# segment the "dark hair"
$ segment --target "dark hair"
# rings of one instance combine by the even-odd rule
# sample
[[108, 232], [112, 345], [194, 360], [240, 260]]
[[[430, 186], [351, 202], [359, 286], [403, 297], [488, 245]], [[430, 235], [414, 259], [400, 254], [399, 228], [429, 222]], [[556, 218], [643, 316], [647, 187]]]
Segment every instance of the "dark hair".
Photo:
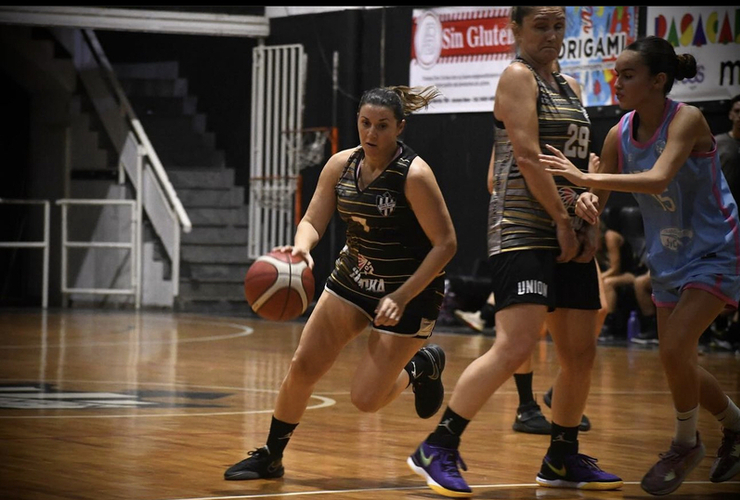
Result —
[[728, 111], [731, 111], [733, 107], [736, 102], [740, 101], [740, 94], [736, 95], [730, 100], [729, 104]]
[[688, 53], [677, 55], [671, 43], [664, 39], [656, 36], [649, 36], [637, 40], [626, 47], [626, 50], [637, 52], [641, 57], [643, 61], [649, 68], [651, 75], [656, 75], [662, 72], [666, 74], [667, 78], [663, 90], [664, 95], [669, 94], [671, 90], [675, 80], [681, 80], [694, 77], [697, 73], [697, 65], [694, 56]]
[[[523, 23], [523, 19], [537, 9], [541, 8], [543, 6], [531, 6], [521, 5], [512, 7], [510, 15], [510, 19], [512, 23], [517, 23], [520, 27]], [[565, 5], [560, 7], [565, 11]]]
[[394, 116], [399, 122], [415, 110], [428, 106], [429, 102], [440, 95], [441, 93], [436, 86], [420, 87], [394, 86], [388, 87], [379, 87], [366, 91], [361, 97], [358, 108], [358, 113], [363, 106], [367, 104], [386, 107], [392, 110]]

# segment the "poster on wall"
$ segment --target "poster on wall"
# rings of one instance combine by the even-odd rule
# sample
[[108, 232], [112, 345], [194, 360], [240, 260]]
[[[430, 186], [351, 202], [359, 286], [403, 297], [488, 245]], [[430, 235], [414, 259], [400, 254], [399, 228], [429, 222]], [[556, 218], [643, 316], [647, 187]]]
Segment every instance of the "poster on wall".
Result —
[[[501, 74], [515, 56], [514, 38], [510, 26], [511, 7], [445, 7], [429, 9], [414, 9], [413, 16], [410, 73], [410, 86], [436, 85], [444, 95], [434, 100], [427, 109], [416, 113], [491, 112], [496, 88]], [[576, 78], [582, 88], [584, 106], [614, 105], [613, 70], [615, 59], [623, 49], [637, 37], [637, 7], [610, 6], [606, 7], [571, 7], [566, 7], [566, 33], [560, 55], [561, 71]]]
[[410, 78], [410, 86], [423, 86], [436, 85], [443, 95], [432, 101], [429, 107], [416, 113], [492, 112], [494, 95], [498, 79], [513, 57], [513, 36], [509, 27], [510, 7], [444, 7], [429, 9], [413, 9]]
[[677, 54], [690, 53], [697, 59], [697, 75], [693, 78], [675, 82], [669, 97], [681, 101], [726, 100], [740, 93], [740, 8], [736, 6], [694, 7], [647, 7], [647, 35], [656, 35], [669, 41], [674, 47]]
[[637, 38], [637, 7], [631, 6], [567, 6], [566, 11], [566, 33], [559, 57], [562, 72], [575, 78], [581, 86], [583, 106], [596, 106], [617, 104], [614, 88], [614, 66], [618, 55], [633, 41]]

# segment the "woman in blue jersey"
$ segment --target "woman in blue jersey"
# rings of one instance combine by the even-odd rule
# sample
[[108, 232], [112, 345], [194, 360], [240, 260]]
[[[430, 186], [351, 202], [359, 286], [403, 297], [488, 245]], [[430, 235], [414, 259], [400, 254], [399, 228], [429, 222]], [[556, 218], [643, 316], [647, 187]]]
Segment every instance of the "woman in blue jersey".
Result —
[[[600, 173], [588, 174], [579, 170], [559, 152], [553, 149], [549, 155], [540, 155], [539, 160], [551, 174], [565, 177], [577, 185], [611, 191], [634, 192], [644, 219], [648, 263], [657, 313], [660, 355], [671, 393], [676, 414], [675, 433], [669, 449], [645, 475], [641, 484], [644, 491], [661, 496], [674, 491], [706, 454], [697, 429], [699, 404], [712, 413], [723, 426], [723, 440], [709, 474], [713, 482], [726, 481], [740, 471], [740, 410], [721, 389], [716, 379], [698, 364], [698, 340], [702, 333], [725, 308], [737, 308], [740, 291], [740, 230], [737, 207], [722, 172], [715, 141], [703, 114], [698, 108], [674, 101], [667, 97], [675, 80], [694, 77], [697, 71], [695, 58], [689, 54], [677, 55], [669, 42], [659, 37], [647, 37], [632, 43], [617, 58], [615, 88], [620, 108], [631, 109], [607, 135], [600, 159]], [[596, 224], [604, 200], [590, 194], [579, 197], [577, 213], [591, 224]]]
[[579, 452], [578, 433], [589, 390], [596, 349], [597, 314], [601, 306], [598, 277], [594, 257], [597, 232], [575, 215], [575, 202], [581, 189], [562, 179], [557, 182], [539, 168], [527, 168], [515, 159], [523, 155], [536, 161], [547, 143], [558, 145], [586, 172], [589, 166], [590, 142], [590, 121], [579, 99], [580, 87], [574, 79], [553, 70], [565, 35], [565, 7], [550, 6], [513, 6], [510, 17], [519, 55], [503, 72], [497, 86], [493, 112], [495, 125], [493, 194], [489, 205], [488, 250], [495, 304], [496, 342], [464, 370], [438, 426], [406, 461], [410, 468], [425, 479], [430, 489], [449, 497], [469, 497], [473, 492], [460, 473], [461, 460], [459, 448], [463, 431], [498, 388], [502, 386], [533, 353], [545, 324], [554, 341], [561, 368], [554, 384], [550, 446], [539, 465], [538, 484], [549, 487], [607, 490], [621, 488], [623, 480], [598, 468], [596, 460]]
[[351, 383], [351, 401], [361, 411], [374, 412], [386, 406], [411, 385], [414, 392], [416, 412], [421, 418], [430, 418], [441, 406], [445, 394], [441, 376], [445, 363], [445, 354], [438, 345], [424, 345], [432, 333], [444, 297], [444, 268], [456, 252], [456, 235], [447, 207], [430, 166], [399, 138], [406, 124], [405, 116], [423, 107], [439, 94], [436, 88], [383, 87], [365, 92], [360, 100], [357, 117], [360, 146], [335, 153], [324, 166], [306, 213], [297, 228], [293, 245], [276, 248], [302, 257], [312, 269], [314, 262], [310, 253], [324, 234], [336, 209], [347, 225], [346, 243], [319, 299], [303, 330], [299, 343], [279, 392], [266, 445], [250, 452], [248, 457], [225, 471], [225, 479], [236, 480], [283, 477], [282, 455], [289, 439], [304, 413], [315, 385], [334, 363], [343, 347], [371, 325], [367, 351], [357, 367]]

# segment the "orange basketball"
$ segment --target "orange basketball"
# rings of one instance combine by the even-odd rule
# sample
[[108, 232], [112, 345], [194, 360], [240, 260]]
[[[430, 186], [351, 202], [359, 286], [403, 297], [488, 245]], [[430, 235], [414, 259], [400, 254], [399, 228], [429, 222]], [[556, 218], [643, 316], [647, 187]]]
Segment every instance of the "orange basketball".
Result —
[[245, 276], [244, 286], [245, 298], [255, 313], [265, 319], [277, 321], [285, 321], [293, 319], [304, 313], [313, 299], [315, 284], [313, 275], [306, 262], [297, 256], [293, 256], [289, 253], [273, 251], [258, 258], [249, 268]]

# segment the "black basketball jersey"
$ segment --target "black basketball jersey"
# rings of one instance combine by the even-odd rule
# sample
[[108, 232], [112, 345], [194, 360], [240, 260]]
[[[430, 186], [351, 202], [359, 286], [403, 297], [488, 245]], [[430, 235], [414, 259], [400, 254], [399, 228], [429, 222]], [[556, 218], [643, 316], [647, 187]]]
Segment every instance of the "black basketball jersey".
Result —
[[380, 298], [397, 289], [414, 273], [430, 250], [431, 243], [422, 229], [404, 194], [405, 182], [411, 163], [417, 155], [411, 148], [399, 141], [400, 153], [381, 174], [362, 190], [358, 186], [358, 168], [364, 156], [364, 152], [360, 146], [351, 155], [336, 185], [337, 208], [341, 218], [346, 224], [346, 245], [340, 253], [333, 271], [329, 279], [347, 289], [366, 297]]
[[[495, 119], [495, 138], [494, 191], [490, 199], [488, 222], [488, 255], [514, 250], [537, 249], [558, 249], [559, 245], [553, 221], [546, 211], [530, 191], [514, 157], [513, 149], [504, 123]], [[518, 58], [513, 61], [523, 63], [533, 73], [539, 90], [537, 104], [540, 148], [544, 154], [553, 154], [544, 146], [548, 144], [563, 152], [574, 165], [584, 172], [588, 170], [590, 147], [590, 120], [578, 97], [560, 73], [552, 73], [560, 91], [551, 88], [524, 59]], [[574, 228], [578, 230], [583, 220], [575, 215], [575, 206], [578, 196], [588, 189], [574, 185], [563, 176], [554, 176], [558, 192], [571, 218]]]

